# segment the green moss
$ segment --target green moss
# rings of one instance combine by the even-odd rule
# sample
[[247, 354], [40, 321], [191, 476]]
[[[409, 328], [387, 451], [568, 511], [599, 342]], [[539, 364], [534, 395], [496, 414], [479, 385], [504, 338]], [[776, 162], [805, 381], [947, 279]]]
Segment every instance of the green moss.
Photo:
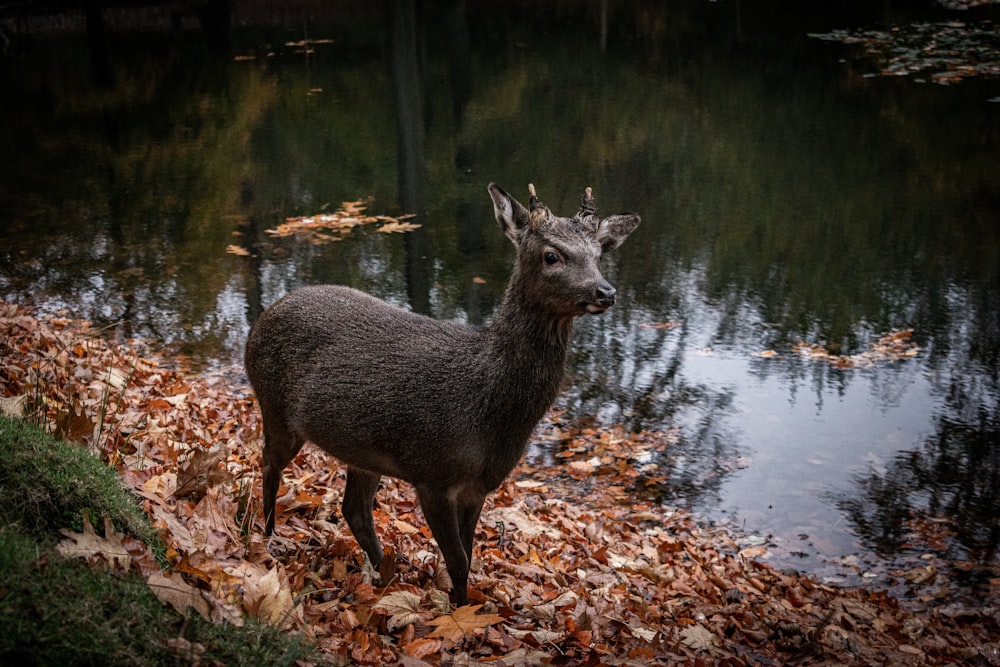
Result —
[[111, 470], [81, 447], [61, 442], [27, 424], [0, 416], [0, 665], [181, 665], [194, 663], [231, 665], [289, 665], [299, 661], [321, 662], [314, 648], [272, 627], [249, 622], [243, 627], [210, 623], [195, 614], [185, 618], [158, 600], [141, 577], [91, 569], [82, 560], [66, 559], [51, 551], [61, 528], [80, 529], [84, 512], [89, 512], [97, 529], [106, 515], [111, 518], [117, 530], [144, 539], [156, 539], [147, 517]]
[[146, 515], [137, 504], [135, 497], [124, 488], [114, 471], [97, 459], [81, 446], [57, 440], [26, 422], [0, 417], [0, 525], [13, 525], [42, 541], [57, 537], [59, 528], [68, 528], [79, 531], [82, 527], [84, 514], [88, 514], [96, 530], [103, 531], [103, 517], [109, 517], [118, 532], [128, 533], [149, 543], [155, 543], [156, 537]]

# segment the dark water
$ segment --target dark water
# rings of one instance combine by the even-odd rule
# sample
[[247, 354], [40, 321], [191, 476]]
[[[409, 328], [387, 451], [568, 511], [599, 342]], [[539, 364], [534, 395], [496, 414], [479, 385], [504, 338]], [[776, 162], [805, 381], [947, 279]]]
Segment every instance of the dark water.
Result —
[[[345, 282], [436, 317], [487, 323], [502, 291], [513, 252], [493, 221], [486, 185], [492, 180], [525, 197], [529, 180], [554, 211], [574, 212], [583, 186], [592, 185], [602, 211], [636, 210], [644, 223], [605, 267], [621, 298], [606, 316], [579, 321], [568, 389], [560, 400], [569, 421], [679, 432], [679, 443], [652, 463], [665, 482], [652, 488], [658, 500], [690, 508], [745, 534], [744, 545], [766, 547], [771, 562], [849, 584], [897, 585], [911, 568], [932, 562], [940, 571], [925, 595], [971, 592], [995, 598], [1000, 528], [1000, 103], [1000, 81], [975, 77], [951, 86], [869, 76], [875, 67], [859, 50], [807, 37], [813, 31], [945, 20], [978, 21], [983, 15], [860, 3], [806, 10], [793, 3], [687, 1], [675, 3], [435, 3], [418, 11], [409, 5], [239, 3], [235, 13], [197, 16], [161, 8], [107, 11], [89, 35], [82, 14], [24, 18], [0, 13], [8, 43], [0, 68], [0, 297], [119, 326], [120, 334], [154, 337], [208, 370], [236, 365], [250, 321], [287, 290], [306, 283]], [[416, 212], [420, 230], [401, 235], [358, 229], [344, 240], [320, 245], [265, 234], [290, 216], [318, 213], [364, 197], [372, 213]], [[912, 327], [920, 355], [863, 369], [840, 369], [792, 353], [797, 342], [824, 343], [833, 354], [859, 354], [884, 333]], [[249, 258], [225, 252], [230, 244], [247, 248]], [[671, 329], [641, 327], [668, 320], [681, 324]]]

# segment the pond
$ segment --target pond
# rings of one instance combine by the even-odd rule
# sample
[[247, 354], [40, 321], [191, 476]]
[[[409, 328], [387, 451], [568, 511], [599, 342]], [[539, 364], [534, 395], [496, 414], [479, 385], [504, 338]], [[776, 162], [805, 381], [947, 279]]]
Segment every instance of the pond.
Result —
[[[990, 76], [939, 77], [889, 65], [861, 45], [832, 42], [838, 35], [907, 34], [907, 26], [967, 24], [987, 34], [992, 7], [965, 12], [861, 3], [807, 9], [791, 2], [551, 3], [452, 1], [417, 10], [411, 3], [233, 3], [208, 3], [199, 18], [174, 5], [104, 10], [100, 24], [73, 13], [1, 17], [5, 42], [0, 93], [0, 298], [112, 326], [117, 335], [155, 338], [196, 369], [238, 373], [245, 333], [263, 308], [297, 285], [342, 282], [435, 317], [487, 324], [499, 301], [513, 256], [496, 225], [486, 185], [494, 180], [525, 201], [529, 181], [554, 211], [573, 213], [585, 186], [592, 186], [600, 211], [635, 210], [644, 223], [604, 265], [620, 301], [607, 314], [578, 321], [567, 387], [558, 402], [564, 427], [613, 426], [669, 433], [673, 444], [645, 465], [652, 499], [688, 509], [740, 535], [740, 544], [767, 563], [807, 571], [831, 582], [889, 587], [930, 601], [966, 595], [999, 599], [1000, 469], [1000, 81]], [[309, 237], [269, 234], [292, 217], [331, 213], [358, 199], [369, 214], [406, 218], [413, 231], [380, 234], [377, 223]], [[889, 335], [913, 344], [909, 354], [873, 355], [872, 346]], [[529, 456], [552, 456], [552, 447], [538, 441]]]

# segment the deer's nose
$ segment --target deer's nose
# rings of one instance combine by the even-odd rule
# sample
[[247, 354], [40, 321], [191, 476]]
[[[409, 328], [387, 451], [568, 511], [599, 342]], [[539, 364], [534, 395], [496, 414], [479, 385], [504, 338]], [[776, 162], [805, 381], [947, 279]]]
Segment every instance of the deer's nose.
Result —
[[616, 289], [611, 285], [605, 282], [604, 284], [598, 286], [596, 294], [598, 302], [604, 307], [610, 307], [615, 304], [616, 296]]

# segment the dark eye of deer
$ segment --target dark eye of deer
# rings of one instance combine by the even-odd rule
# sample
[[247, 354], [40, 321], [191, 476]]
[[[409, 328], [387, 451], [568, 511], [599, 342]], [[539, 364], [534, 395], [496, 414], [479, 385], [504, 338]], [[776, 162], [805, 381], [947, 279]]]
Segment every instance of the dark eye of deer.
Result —
[[544, 254], [544, 260], [546, 264], [551, 265], [558, 263], [559, 259], [558, 255], [556, 253], [549, 251]]

